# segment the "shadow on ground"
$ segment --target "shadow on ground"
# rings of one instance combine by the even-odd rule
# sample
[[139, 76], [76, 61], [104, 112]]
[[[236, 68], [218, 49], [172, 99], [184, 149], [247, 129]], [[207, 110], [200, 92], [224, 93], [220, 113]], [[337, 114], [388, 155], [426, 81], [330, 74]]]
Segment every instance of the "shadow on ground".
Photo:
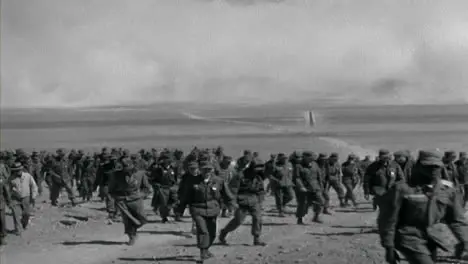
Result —
[[332, 228], [351, 228], [366, 229], [373, 229], [377, 227], [373, 226], [350, 226], [334, 225], [329, 226]]
[[112, 241], [98, 240], [92, 240], [90, 241], [67, 241], [60, 243], [63, 245], [68, 246], [87, 245], [124, 245], [127, 243], [123, 242]]
[[321, 233], [307, 233], [307, 234], [315, 236], [323, 236], [327, 237], [336, 236], [351, 236], [358, 235], [371, 234], [375, 234], [379, 233], [375, 230], [362, 230], [364, 231], [352, 232], [339, 232]]
[[139, 231], [137, 232], [142, 234], [161, 235], [170, 235], [187, 238], [192, 238], [193, 236], [192, 234], [188, 232], [178, 231], [171, 231], [169, 230], [165, 231], [147, 230], [142, 230], [144, 231]]
[[[262, 226], [285, 226], [290, 225], [290, 223], [262, 223]], [[251, 226], [251, 223], [244, 223], [241, 225], [246, 226]]]
[[195, 257], [190, 255], [181, 255], [183, 256], [179, 256], [159, 257], [154, 257], [148, 258], [150, 257], [144, 258], [133, 258], [125, 257], [119, 258], [117, 259], [121, 261], [134, 262], [144, 261], [156, 263], [160, 261], [164, 261], [181, 262], [191, 261], [195, 262], [197, 261]]

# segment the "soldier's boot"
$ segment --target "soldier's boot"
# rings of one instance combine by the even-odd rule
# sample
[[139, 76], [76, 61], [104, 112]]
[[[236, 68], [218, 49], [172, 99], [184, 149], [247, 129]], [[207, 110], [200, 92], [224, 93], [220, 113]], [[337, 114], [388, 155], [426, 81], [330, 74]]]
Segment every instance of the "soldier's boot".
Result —
[[343, 198], [341, 198], [340, 201], [340, 207], [343, 207], [341, 208], [346, 207], [346, 203], [345, 203]]
[[300, 225], [304, 225], [303, 218], [302, 217], [298, 217], [297, 220], [297, 224]]
[[319, 213], [315, 213], [315, 214], [312, 221], [316, 223], [323, 223], [323, 220], [321, 218]]
[[227, 210], [226, 209], [222, 209], [221, 216], [223, 218], [227, 218]]
[[128, 245], [131, 246], [135, 245], [136, 241], [138, 237], [137, 238], [137, 234], [132, 234], [127, 236], [129, 236], [129, 238]]
[[167, 217], [163, 217], [162, 219], [162, 223], [168, 223], [169, 221]]
[[226, 241], [227, 233], [223, 230], [221, 230], [220, 233], [219, 237], [218, 237], [220, 244], [224, 245], [228, 245], [228, 242]]
[[28, 216], [23, 216], [21, 220], [21, 222], [23, 229], [27, 229], [30, 221], [30, 217]]
[[77, 205], [75, 199], [71, 199], [71, 201], [70, 199], [72, 207], [76, 207]]
[[332, 213], [330, 209], [328, 208], [324, 208], [323, 213], [324, 214], [328, 215], [332, 215]]
[[261, 240], [259, 236], [255, 236], [254, 239], [253, 245], [256, 246], [266, 246], [266, 243], [265, 242]]
[[285, 217], [284, 211], [282, 210], [280, 210], [278, 214], [279, 217]]
[[200, 249], [200, 260], [203, 261], [211, 258], [214, 256], [211, 252], [210, 253], [208, 249]]
[[58, 207], [58, 202], [56, 201], [51, 201], [51, 206], [56, 207]]
[[177, 222], [182, 222], [182, 219], [180, 215], [176, 214], [174, 217], [174, 221]]

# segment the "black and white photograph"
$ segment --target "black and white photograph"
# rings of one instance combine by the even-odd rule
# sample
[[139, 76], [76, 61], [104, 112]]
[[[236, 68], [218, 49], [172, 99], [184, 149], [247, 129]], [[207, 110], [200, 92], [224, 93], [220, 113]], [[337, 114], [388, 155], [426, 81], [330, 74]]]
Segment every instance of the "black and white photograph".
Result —
[[0, 0], [0, 264], [364, 264], [468, 264], [468, 1], [352, 0]]

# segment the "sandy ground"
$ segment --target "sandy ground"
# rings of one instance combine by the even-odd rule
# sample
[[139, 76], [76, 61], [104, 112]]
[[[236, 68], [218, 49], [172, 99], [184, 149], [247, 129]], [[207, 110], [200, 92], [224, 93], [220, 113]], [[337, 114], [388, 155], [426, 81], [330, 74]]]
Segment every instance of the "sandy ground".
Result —
[[[150, 223], [140, 230], [140, 237], [135, 246], [131, 247], [124, 244], [127, 240], [121, 223], [107, 224], [106, 213], [102, 209], [104, 205], [99, 202], [83, 204], [75, 208], [67, 207], [53, 208], [45, 203], [39, 203], [31, 226], [21, 237], [9, 236], [7, 245], [1, 249], [0, 264], [56, 263], [65, 264], [111, 264], [182, 263], [194, 263], [198, 258], [199, 252], [195, 245], [196, 239], [190, 233], [191, 221], [187, 216], [182, 223], [161, 224], [158, 217], [151, 212], [148, 201], [146, 200]], [[269, 244], [265, 247], [254, 247], [250, 230], [250, 218], [243, 226], [228, 237], [229, 246], [214, 245], [211, 251], [217, 256], [204, 263], [284, 263], [383, 263], [384, 256], [375, 227], [376, 212], [372, 211], [370, 204], [363, 199], [361, 192], [358, 197], [361, 202], [357, 211], [337, 208], [332, 216], [324, 216], [324, 224], [311, 223], [311, 214], [306, 219], [307, 226], [296, 225], [296, 220], [293, 214], [295, 207], [294, 201], [288, 208], [291, 214], [284, 218], [277, 217], [274, 208], [273, 197], [267, 197], [265, 204], [263, 234], [263, 240]], [[219, 228], [225, 225], [229, 219], [219, 218]], [[440, 263], [459, 263], [442, 258]], [[336, 197], [332, 196], [335, 205]]]

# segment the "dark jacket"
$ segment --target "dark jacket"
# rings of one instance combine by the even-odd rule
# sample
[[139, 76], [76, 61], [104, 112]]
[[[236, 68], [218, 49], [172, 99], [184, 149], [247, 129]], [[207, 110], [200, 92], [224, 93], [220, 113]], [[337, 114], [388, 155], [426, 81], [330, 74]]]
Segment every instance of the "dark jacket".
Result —
[[442, 248], [447, 249], [444, 232], [438, 231], [439, 223], [443, 222], [447, 224], [457, 239], [468, 246], [468, 226], [465, 220], [464, 211], [457, 196], [453, 183], [441, 179], [438, 183], [431, 187], [427, 186], [422, 186], [410, 187], [407, 183], [403, 182], [398, 183], [391, 188], [385, 196], [381, 204], [378, 225], [382, 246], [411, 251], [429, 255], [430, 253], [427, 246], [428, 240]]
[[262, 176], [257, 174], [255, 170], [250, 168], [248, 168], [237, 172], [233, 177], [229, 186], [234, 196], [237, 197], [237, 203], [241, 206], [255, 206], [259, 201], [259, 197], [264, 193], [263, 178]]
[[389, 161], [387, 164], [377, 161], [371, 164], [368, 168], [365, 175], [364, 180], [364, 193], [367, 194], [377, 195], [379, 196], [383, 195], [397, 182], [405, 180], [404, 174], [399, 164], [394, 161]]
[[323, 190], [322, 181], [321, 170], [316, 162], [312, 162], [309, 164], [303, 164], [299, 167], [298, 174], [296, 180], [296, 187], [300, 190], [304, 188], [310, 192], [315, 192]]
[[277, 163], [276, 163], [271, 174], [271, 176], [270, 180], [273, 185], [280, 187], [288, 187], [293, 186], [293, 165], [287, 162], [283, 164]]
[[7, 179], [0, 176], [0, 210], [4, 210], [7, 205], [8, 207], [11, 203], [11, 197], [8, 185]]
[[183, 212], [188, 204], [191, 215], [198, 215], [210, 217], [217, 216], [220, 212], [220, 202], [222, 201], [231, 206], [234, 200], [234, 196], [230, 191], [225, 181], [221, 178], [212, 174], [206, 182], [203, 176], [185, 176], [181, 182], [179, 194], [179, 212]]
[[121, 200], [132, 201], [143, 198], [149, 194], [151, 187], [148, 182], [147, 177], [145, 171], [141, 170], [133, 173], [128, 173], [124, 171], [117, 171], [114, 173], [114, 177], [111, 178], [108, 185], [109, 189], [109, 193], [117, 200]]

